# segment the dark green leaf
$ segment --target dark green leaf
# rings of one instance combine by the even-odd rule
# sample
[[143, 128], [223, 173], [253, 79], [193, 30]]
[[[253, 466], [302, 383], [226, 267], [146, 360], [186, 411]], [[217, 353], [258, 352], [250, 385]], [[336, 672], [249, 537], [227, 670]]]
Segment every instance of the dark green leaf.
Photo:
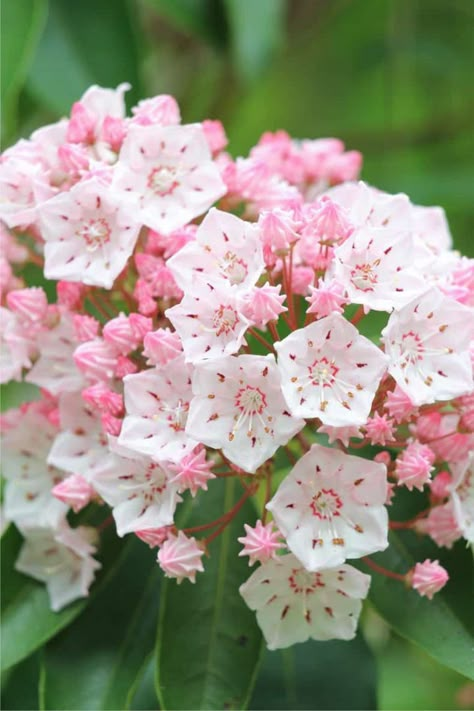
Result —
[[231, 49], [236, 70], [241, 79], [248, 83], [256, 83], [283, 44], [285, 24], [286, 0], [224, 0], [230, 29], [231, 41]]
[[[228, 527], [209, 546], [210, 557], [204, 559], [205, 574], [197, 574], [195, 586], [184, 580], [179, 586], [173, 581], [166, 580], [163, 587], [157, 643], [157, 664], [156, 677], [158, 694], [162, 707], [168, 709], [228, 709], [245, 707], [251, 692], [261, 648], [261, 635], [253, 614], [246, 606], [237, 589], [250, 575], [247, 561], [238, 557], [240, 546], [236, 539], [244, 533], [243, 523], [254, 524], [256, 517], [252, 504], [247, 501]], [[232, 478], [212, 482], [207, 493], [196, 498], [190, 518], [191, 525], [201, 525], [216, 519], [224, 512], [230, 510], [242, 493], [241, 485]]]
[[[375, 663], [371, 652], [362, 637], [358, 637], [350, 642], [336, 640], [327, 642], [310, 641], [285, 650], [272, 652], [266, 651], [250, 706], [253, 709], [291, 709], [295, 711], [302, 709], [376, 709], [376, 674]], [[341, 670], [347, 671], [341, 684]]]
[[79, 619], [47, 645], [44, 656], [45, 683], [44, 704], [46, 709], [74, 709], [102, 710], [127, 708], [128, 698], [140, 676], [143, 667], [154, 646], [159, 597], [160, 571], [155, 559], [155, 553], [136, 538], [127, 542], [125, 551], [116, 570]]
[[[2, 551], [1, 561], [2, 569], [2, 607], [1, 670], [8, 669], [27, 657], [75, 619], [86, 607], [89, 599], [82, 599], [72, 603], [59, 612], [51, 611], [47, 592], [44, 585], [14, 570], [14, 564], [22, 543], [21, 535], [11, 525], [1, 541]], [[118, 555], [119, 545], [115, 532], [111, 531], [102, 543], [99, 558], [103, 565], [103, 570], [98, 574], [98, 579], [92, 588], [92, 594], [101, 586], [100, 579], [105, 580], [108, 572]]]
[[47, 9], [47, 0], [4, 0], [1, 6], [1, 77], [0, 81], [3, 129], [2, 133], [8, 134], [11, 130], [16, 108], [17, 97], [23, 85], [38, 41], [43, 27]]
[[27, 87], [30, 93], [42, 104], [58, 114], [68, 114], [72, 105], [91, 84], [99, 84], [105, 87], [116, 87], [119, 83], [128, 81], [133, 87], [126, 99], [133, 103], [140, 95], [140, 84], [138, 72], [138, 55], [137, 42], [126, 0], [82, 0], [78, 3], [67, 0], [50, 0], [50, 9], [47, 23], [28, 78]]
[[20, 663], [7, 672], [8, 678], [2, 690], [1, 704], [3, 709], [7, 709], [10, 711], [23, 711], [26, 709], [36, 709], [41, 708], [40, 698], [41, 676], [41, 653], [37, 652]]
[[[399, 581], [377, 574], [373, 574], [369, 597], [378, 612], [400, 635], [417, 644], [440, 663], [474, 680], [474, 618], [472, 602], [474, 598], [474, 576], [471, 551], [461, 542], [451, 551], [443, 553], [435, 546], [419, 538], [411, 531], [390, 534], [390, 546], [386, 551], [372, 556], [375, 562], [392, 571], [404, 574], [418, 561], [439, 559], [451, 575], [446, 587], [431, 600], [422, 597], [414, 590], [405, 588]], [[373, 572], [361, 561], [358, 565], [365, 572]]]
[[156, 664], [154, 655], [151, 655], [142, 668], [140, 677], [138, 678], [135, 686], [129, 695], [127, 708], [133, 709], [133, 711], [155, 711], [159, 708], [156, 694], [154, 681]]

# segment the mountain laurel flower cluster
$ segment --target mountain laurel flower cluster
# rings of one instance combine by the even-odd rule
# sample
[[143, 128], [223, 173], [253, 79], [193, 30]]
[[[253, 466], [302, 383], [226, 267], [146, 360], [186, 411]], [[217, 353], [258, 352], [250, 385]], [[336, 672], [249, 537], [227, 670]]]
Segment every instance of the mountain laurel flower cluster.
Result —
[[[165, 576], [185, 585], [201, 582], [215, 539], [226, 531], [254, 571], [241, 578], [240, 595], [255, 615], [270, 650], [307, 640], [352, 639], [373, 575], [387, 576], [429, 600], [448, 582], [449, 572], [436, 560], [420, 560], [408, 570], [382, 566], [391, 529], [406, 529], [447, 549], [459, 538], [474, 543], [474, 262], [455, 252], [442, 208], [415, 206], [405, 194], [391, 195], [358, 180], [362, 156], [336, 139], [294, 140], [286, 132], [265, 133], [247, 157], [234, 159], [227, 151], [224, 129], [218, 121], [182, 125], [178, 105], [169, 95], [140, 102], [126, 117], [123, 84], [114, 90], [92, 86], [73, 107], [69, 117], [40, 129], [4, 152], [0, 165], [2, 382], [25, 381], [32, 399], [2, 414], [4, 516], [24, 537], [15, 568], [46, 585], [53, 611], [87, 595], [101, 566], [104, 531], [114, 526], [118, 536], [135, 536], [151, 548]], [[207, 500], [217, 487], [232, 484], [219, 515], [201, 523]], [[255, 512], [244, 524], [234, 525], [243, 510]], [[198, 510], [200, 525], [189, 525]]]

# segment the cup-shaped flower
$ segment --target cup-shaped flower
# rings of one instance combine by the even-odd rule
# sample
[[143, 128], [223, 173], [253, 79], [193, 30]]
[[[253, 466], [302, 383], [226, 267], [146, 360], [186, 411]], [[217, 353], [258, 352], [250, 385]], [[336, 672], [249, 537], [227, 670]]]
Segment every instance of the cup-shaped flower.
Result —
[[355, 636], [358, 619], [362, 605], [361, 600], [366, 597], [370, 583], [370, 576], [364, 574], [349, 565], [309, 573], [294, 555], [288, 554], [270, 560], [259, 567], [239, 589], [247, 605], [257, 613], [257, 620], [270, 650], [289, 647], [293, 644], [308, 640], [351, 639]]
[[186, 430], [189, 435], [206, 445], [223, 451], [229, 460], [246, 471], [252, 473], [276, 452], [278, 447], [287, 443], [304, 425], [304, 421], [293, 417], [290, 413], [281, 392], [280, 377], [273, 355], [263, 356], [244, 355], [214, 360], [196, 365], [193, 376], [193, 389], [194, 397], [191, 403]]
[[313, 571], [341, 564], [348, 558], [356, 558], [385, 549], [388, 544], [388, 516], [384, 504], [387, 497], [387, 481], [385, 465], [343, 453], [338, 450], [314, 445], [297, 463], [282, 483], [267, 507], [271, 512], [290, 549], [307, 569]]
[[275, 344], [278, 355], [278, 366], [282, 375], [282, 390], [291, 412], [295, 417], [318, 418], [325, 424], [338, 427], [366, 424], [374, 396], [387, 364], [387, 357], [371, 341], [360, 335], [357, 329], [337, 312], [303, 328], [295, 331], [282, 341]]

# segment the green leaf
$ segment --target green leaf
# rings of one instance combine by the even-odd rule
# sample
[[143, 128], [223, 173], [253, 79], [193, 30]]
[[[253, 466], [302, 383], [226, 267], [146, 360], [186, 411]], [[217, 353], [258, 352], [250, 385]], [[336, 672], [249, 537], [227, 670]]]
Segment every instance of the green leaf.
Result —
[[[254, 524], [256, 517], [252, 504], [247, 500], [231, 523], [209, 546], [210, 557], [204, 559], [205, 574], [197, 574], [195, 586], [185, 580], [179, 587], [174, 581], [166, 580], [163, 586], [157, 641], [156, 680], [158, 696], [162, 707], [168, 709], [219, 709], [245, 708], [251, 692], [261, 649], [261, 634], [253, 614], [246, 606], [238, 591], [239, 587], [251, 574], [247, 561], [238, 556], [240, 548], [237, 537], [244, 534], [243, 523]], [[194, 500], [190, 518], [193, 526], [212, 521], [231, 509], [242, 493], [242, 487], [232, 478], [213, 481], [205, 495]]]
[[128, 699], [140, 677], [144, 665], [154, 646], [159, 597], [160, 570], [156, 563], [156, 554], [134, 536], [127, 544], [118, 566], [82, 616], [47, 645], [44, 656], [44, 709], [94, 710], [119, 709], [127, 708]]
[[412, 531], [389, 534], [390, 546], [384, 552], [371, 556], [376, 563], [392, 571], [404, 574], [418, 561], [438, 559], [451, 575], [446, 587], [431, 600], [421, 597], [416, 591], [406, 588], [398, 581], [379, 574], [373, 574], [372, 570], [361, 561], [357, 564], [360, 569], [372, 574], [372, 581], [369, 593], [369, 598], [378, 612], [400, 635], [422, 647], [428, 654], [442, 664], [474, 680], [474, 618], [472, 604], [474, 596], [474, 576], [471, 551], [461, 542], [450, 551], [442, 552], [439, 548], [420, 538]]
[[[296, 711], [300, 709], [376, 709], [376, 684], [377, 680], [375, 664], [371, 651], [361, 635], [349, 642], [337, 640], [325, 642], [310, 641], [281, 651], [266, 651], [250, 705], [251, 709], [292, 709]], [[341, 670], [347, 671], [341, 684]]]
[[47, 0], [4, 0], [1, 6], [1, 71], [0, 75], [1, 97], [3, 127], [2, 134], [8, 135], [12, 129], [18, 95], [24, 83], [30, 65], [34, 55], [34, 51], [41, 34], [46, 16], [47, 6]]
[[148, 4], [155, 9], [158, 14], [164, 17], [177, 29], [187, 34], [195, 35], [217, 47], [225, 46], [227, 30], [220, 3], [213, 0], [148, 0]]
[[23, 711], [26, 709], [36, 709], [41, 708], [40, 696], [41, 678], [41, 653], [37, 652], [20, 663], [7, 672], [8, 678], [2, 689], [1, 704], [2, 708], [11, 711]]
[[28, 78], [27, 87], [30, 93], [43, 105], [59, 115], [68, 114], [72, 105], [91, 84], [114, 88], [122, 82], [128, 82], [133, 86], [127, 97], [128, 102], [135, 102], [141, 91], [138, 69], [139, 56], [137, 42], [126, 0], [82, 0], [78, 3], [67, 0], [50, 0], [50, 9], [46, 26], [35, 56], [35, 60]]
[[[59, 612], [51, 611], [46, 586], [14, 570], [14, 564], [23, 540], [13, 525], [8, 530], [1, 540], [2, 554], [1, 558], [2, 574], [2, 609], [1, 670], [6, 670], [26, 658], [74, 620], [87, 606], [89, 599], [82, 599], [72, 603]], [[102, 562], [103, 568], [92, 588], [91, 597], [100, 587], [100, 580], [105, 580], [119, 549], [119, 544], [115, 532], [111, 531], [102, 543], [99, 558]]]
[[286, 6], [286, 0], [224, 0], [224, 5], [226, 9], [230, 28], [232, 56], [236, 70], [241, 79], [248, 84], [255, 83], [274, 58], [276, 54], [283, 44], [284, 37]]

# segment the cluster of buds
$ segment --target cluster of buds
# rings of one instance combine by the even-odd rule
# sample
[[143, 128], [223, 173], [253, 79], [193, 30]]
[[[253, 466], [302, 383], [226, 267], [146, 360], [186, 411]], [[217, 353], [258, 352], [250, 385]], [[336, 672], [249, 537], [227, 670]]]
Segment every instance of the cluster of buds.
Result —
[[[47, 584], [54, 610], [87, 593], [99, 564], [95, 558], [102, 531], [110, 517], [120, 537], [130, 533], [157, 550], [157, 561], [167, 577], [195, 582], [197, 572], [205, 574], [206, 546], [229, 525], [248, 497], [263, 503], [259, 522], [249, 521], [239, 540], [251, 565], [259, 565], [239, 590], [273, 649], [309, 639], [352, 639], [371, 578], [346, 561], [363, 558], [375, 573], [393, 576], [430, 599], [449, 579], [439, 562], [425, 561], [406, 571], [386, 571], [369, 557], [388, 546], [388, 528], [411, 528], [448, 548], [460, 537], [474, 541], [474, 263], [454, 251], [442, 208], [414, 206], [405, 194], [390, 195], [357, 180], [362, 157], [335, 139], [295, 141], [284, 132], [265, 134], [246, 158], [232, 159], [222, 125], [217, 120], [183, 126], [175, 99], [163, 95], [139, 103], [126, 118], [123, 85], [114, 90], [91, 87], [72, 108], [70, 117], [41, 129], [4, 152], [0, 168], [3, 255], [0, 264], [2, 355], [2, 381], [23, 380], [38, 387], [38, 398], [2, 415], [6, 518], [17, 526], [25, 539], [15, 567]], [[177, 527], [176, 511], [183, 498], [202, 496], [222, 477], [234, 477], [243, 493], [236, 505], [197, 531]], [[409, 522], [389, 520], [391, 500], [414, 489], [425, 491], [429, 506]], [[26, 285], [22, 269], [28, 262], [40, 266], [47, 279], [57, 280], [54, 303], [40, 286]], [[82, 509], [99, 504], [112, 510], [97, 529], [76, 524]], [[288, 474], [276, 476], [276, 461], [288, 462]]]

